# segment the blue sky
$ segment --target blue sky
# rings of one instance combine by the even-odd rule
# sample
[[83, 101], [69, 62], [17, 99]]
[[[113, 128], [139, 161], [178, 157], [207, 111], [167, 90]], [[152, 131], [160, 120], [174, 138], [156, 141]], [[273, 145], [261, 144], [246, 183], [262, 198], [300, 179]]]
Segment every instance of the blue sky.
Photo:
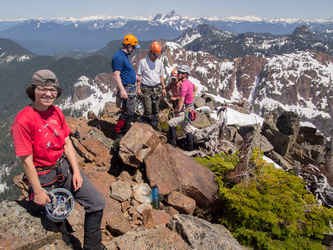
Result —
[[219, 16], [220, 17], [239, 16], [252, 15], [263, 18], [298, 18], [305, 19], [333, 17], [333, 0], [235, 0], [169, 0], [160, 1], [136, 0], [116, 1], [108, 0], [0, 0], [0, 20], [8, 20], [34, 18], [80, 17], [95, 15], [122, 16], [128, 17], [133, 16], [154, 16], [158, 13], [164, 14], [171, 10], [182, 16], [201, 17]]

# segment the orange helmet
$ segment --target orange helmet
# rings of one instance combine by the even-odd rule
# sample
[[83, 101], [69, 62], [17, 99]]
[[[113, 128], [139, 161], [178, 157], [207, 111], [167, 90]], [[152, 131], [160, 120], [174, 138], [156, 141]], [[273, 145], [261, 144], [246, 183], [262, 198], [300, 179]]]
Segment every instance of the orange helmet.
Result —
[[174, 69], [171, 73], [171, 78], [177, 78], [178, 77], [178, 73], [176, 69]]
[[130, 34], [126, 35], [123, 39], [123, 44], [127, 44], [125, 45], [129, 44], [136, 48], [140, 48], [140, 44], [139, 46], [138, 41], [136, 37]]
[[159, 43], [155, 42], [153, 42], [150, 46], [150, 51], [156, 55], [160, 55], [161, 53], [161, 47]]

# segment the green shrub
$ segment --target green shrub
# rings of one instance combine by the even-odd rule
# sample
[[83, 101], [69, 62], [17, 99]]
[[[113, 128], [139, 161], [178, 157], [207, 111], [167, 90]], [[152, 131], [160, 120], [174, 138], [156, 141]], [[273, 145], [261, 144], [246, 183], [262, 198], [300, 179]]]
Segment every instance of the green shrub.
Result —
[[238, 153], [239, 152], [229, 155], [222, 153], [217, 154], [213, 157], [208, 156], [204, 158], [195, 158], [197, 161], [208, 168], [215, 174], [216, 178], [216, 182], [220, 185], [224, 184], [225, 186], [231, 181], [226, 178], [230, 172], [232, 172], [237, 165], [238, 161], [239, 163]]
[[[226, 178], [225, 174], [232, 169], [236, 161], [233, 157], [220, 154], [213, 157], [208, 157], [198, 161], [208, 167], [216, 174], [219, 185], [220, 197], [224, 203], [223, 214], [220, 220], [221, 224], [227, 227], [230, 231], [241, 244], [257, 249], [324, 249], [320, 242], [323, 238], [323, 234], [331, 232], [330, 222], [333, 217], [333, 211], [318, 204], [314, 195], [310, 194], [305, 188], [304, 181], [300, 178], [285, 172], [281, 169], [275, 169], [272, 165], [265, 162], [262, 157], [262, 153], [258, 149], [254, 149], [250, 161], [252, 174], [248, 179], [244, 179], [237, 184], [231, 187], [224, 184]], [[231, 157], [232, 161], [227, 163], [226, 161]]]

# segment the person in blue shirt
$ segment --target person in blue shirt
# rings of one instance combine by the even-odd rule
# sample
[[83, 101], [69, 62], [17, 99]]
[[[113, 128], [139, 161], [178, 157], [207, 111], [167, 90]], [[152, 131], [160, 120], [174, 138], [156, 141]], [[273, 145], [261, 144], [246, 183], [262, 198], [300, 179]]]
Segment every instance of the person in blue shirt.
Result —
[[136, 82], [137, 80], [135, 71], [129, 60], [128, 56], [132, 54], [136, 48], [140, 48], [138, 41], [136, 37], [128, 33], [123, 39], [122, 43], [122, 47], [114, 56], [112, 60], [112, 65], [113, 76], [115, 80], [118, 91], [117, 93], [116, 100], [117, 106], [122, 109], [122, 113], [114, 129], [115, 133], [115, 140], [119, 140], [130, 128], [130, 119], [134, 114], [135, 110], [136, 88]]

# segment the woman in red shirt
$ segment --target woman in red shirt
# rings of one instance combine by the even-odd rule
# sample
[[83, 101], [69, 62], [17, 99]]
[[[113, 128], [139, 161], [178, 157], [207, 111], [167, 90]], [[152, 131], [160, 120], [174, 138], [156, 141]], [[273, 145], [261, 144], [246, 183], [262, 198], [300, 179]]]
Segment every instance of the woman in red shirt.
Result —
[[45, 205], [46, 201], [51, 202], [50, 198], [46, 192], [58, 187], [64, 188], [71, 192], [75, 200], [83, 206], [86, 212], [84, 226], [85, 231], [84, 238], [84, 247], [88, 249], [100, 249], [102, 245], [101, 242], [101, 233], [100, 226], [105, 205], [105, 201], [100, 192], [96, 189], [79, 168], [76, 158], [74, 149], [69, 136], [71, 131], [60, 108], [53, 105], [53, 103], [61, 94], [60, 84], [57, 78], [53, 72], [49, 70], [40, 70], [34, 73], [31, 83], [26, 90], [26, 94], [33, 102], [26, 107], [17, 115], [11, 128], [11, 131], [14, 143], [16, 155], [19, 156], [24, 168], [24, 172], [33, 191], [34, 195], [34, 202], [39, 205]]

